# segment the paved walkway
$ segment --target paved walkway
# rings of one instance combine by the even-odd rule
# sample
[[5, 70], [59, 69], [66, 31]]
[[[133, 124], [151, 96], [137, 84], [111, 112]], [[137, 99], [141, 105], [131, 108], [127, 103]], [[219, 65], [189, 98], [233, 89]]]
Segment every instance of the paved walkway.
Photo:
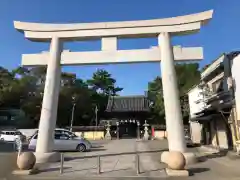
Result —
[[[92, 152], [80, 153], [76, 152], [70, 153], [66, 153], [66, 160], [64, 164], [64, 172], [61, 176], [59, 172], [60, 163], [44, 164], [41, 168], [41, 173], [36, 175], [24, 177], [24, 179], [94, 179], [103, 179], [125, 180], [138, 178], [139, 179], [156, 179], [158, 178], [174, 180], [203, 180], [235, 180], [240, 179], [240, 159], [232, 160], [225, 156], [211, 155], [202, 162], [187, 167], [193, 175], [193, 176], [183, 178], [177, 177], [172, 178], [167, 177], [164, 170], [163, 171], [164, 165], [160, 161], [161, 152], [148, 154], [148, 153], [140, 155], [140, 168], [141, 174], [137, 176], [136, 174], [135, 161], [135, 155], [127, 155], [123, 153], [129, 152], [155, 150], [166, 150], [167, 144], [166, 140], [158, 141], [136, 142], [135, 140], [127, 139], [129, 140], [115, 140], [107, 142], [96, 143], [96, 145]], [[111, 153], [121, 153], [125, 155], [101, 157], [101, 174], [97, 174], [97, 157], [83, 159], [83, 156], [88, 156], [105, 155]], [[195, 148], [190, 148], [189, 151], [197, 152]]]
[[[177, 177], [179, 178], [168, 178], [175, 180], [175, 179], [180, 180], [240, 180], [240, 168], [239, 170], [240, 164], [240, 159], [232, 160], [227, 157], [220, 154], [211, 154], [213, 155], [208, 155], [208, 159], [207, 157], [202, 159], [202, 162], [200, 162], [196, 164], [188, 166], [187, 169], [190, 171], [193, 176], [183, 178]], [[149, 149], [154, 149], [158, 147], [162, 146], [163, 142], [159, 141], [149, 141], [147, 146], [151, 148]], [[195, 148], [188, 148], [188, 151], [194, 152], [199, 154], [200, 155], [206, 154], [202, 151], [200, 152]]]
[[[116, 177], [125, 176], [132, 177], [137, 175], [136, 164], [136, 155], [132, 154], [128, 155], [123, 153], [131, 152], [133, 153], [137, 151], [148, 151], [150, 150], [147, 145], [147, 143], [141, 142], [137, 142], [133, 139], [127, 139], [125, 140], [112, 140], [111, 142], [107, 142], [103, 145], [95, 149], [95, 147], [92, 152], [80, 153], [66, 153], [66, 160], [64, 163], [64, 172], [61, 176], [59, 173], [60, 163], [44, 164], [41, 168], [40, 166], [41, 173], [34, 176], [38, 176], [59, 177], [59, 176], [66, 177], [100, 177]], [[157, 153], [159, 157], [156, 159], [152, 153], [139, 154], [140, 162], [140, 172], [139, 176], [145, 176], [166, 177], [164, 169], [165, 165], [160, 162], [160, 153]], [[91, 156], [111, 154], [115, 154], [118, 153], [124, 155], [105, 156], [101, 157], [101, 174], [98, 174], [97, 161], [97, 157], [87, 158], [81, 158], [84, 156]]]

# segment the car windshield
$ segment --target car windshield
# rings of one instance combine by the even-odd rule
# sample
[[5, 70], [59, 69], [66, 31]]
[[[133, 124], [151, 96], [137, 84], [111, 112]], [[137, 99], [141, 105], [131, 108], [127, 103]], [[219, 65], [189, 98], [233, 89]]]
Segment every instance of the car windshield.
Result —
[[77, 137], [75, 133], [68, 131], [64, 131], [64, 133], [65, 133], [72, 137]]
[[60, 133], [65, 134], [72, 137], [77, 137], [76, 134], [73, 133], [73, 132], [66, 130], [55, 130], [55, 133]]
[[[74, 133], [70, 131], [62, 130], [55, 130], [55, 133], [60, 134], [66, 134], [72, 137], [76, 137], [78, 136]], [[38, 131], [36, 131], [31, 137], [30, 139], [33, 138], [34, 135], [38, 134]], [[36, 139], [35, 137], [34, 139]]]

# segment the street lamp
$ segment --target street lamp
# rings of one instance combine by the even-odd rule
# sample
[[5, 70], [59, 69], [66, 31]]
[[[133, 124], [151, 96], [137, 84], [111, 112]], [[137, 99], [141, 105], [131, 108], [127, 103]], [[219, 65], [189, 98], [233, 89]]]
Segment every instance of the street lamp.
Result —
[[75, 101], [76, 97], [74, 96], [72, 96], [73, 107], [72, 108], [72, 113], [70, 127], [70, 131], [72, 131], [72, 129], [74, 118], [74, 113], [76, 104]]
[[117, 128], [117, 139], [119, 139], [119, 122], [118, 121], [116, 122]]

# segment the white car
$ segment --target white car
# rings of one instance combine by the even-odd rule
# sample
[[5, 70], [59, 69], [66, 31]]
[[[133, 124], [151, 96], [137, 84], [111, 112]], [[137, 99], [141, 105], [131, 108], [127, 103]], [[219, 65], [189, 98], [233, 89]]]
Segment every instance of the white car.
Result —
[[[69, 130], [61, 128], [56, 128], [55, 131], [55, 133], [61, 133], [66, 134], [73, 137], [80, 139], [82, 139], [82, 138], [76, 135], [76, 134]], [[39, 132], [38, 131], [38, 130], [30, 137], [31, 140], [31, 137], [32, 137]]]
[[1, 131], [0, 134], [0, 140], [10, 142], [16, 141], [16, 139], [21, 139], [22, 141], [24, 137], [20, 131], [11, 130], [7, 131], [9, 130], [5, 131]]
[[[78, 137], [75, 135], [74, 137], [73, 134], [69, 134], [67, 133], [61, 132], [56, 129], [55, 131], [54, 140], [54, 150], [57, 151], [73, 151], [75, 150], [80, 152], [89, 151], [90, 151], [91, 147], [91, 143], [88, 141], [79, 137]], [[28, 149], [33, 150], [35, 150], [36, 149], [38, 133], [35, 133], [31, 138], [29, 142]], [[70, 130], [69, 132], [71, 132]]]

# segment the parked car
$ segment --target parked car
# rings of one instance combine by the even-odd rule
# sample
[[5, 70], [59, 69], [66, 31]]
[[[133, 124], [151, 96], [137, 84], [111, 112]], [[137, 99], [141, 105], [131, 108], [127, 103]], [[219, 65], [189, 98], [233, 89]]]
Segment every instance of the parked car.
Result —
[[[55, 131], [54, 140], [54, 150], [57, 151], [73, 151], [75, 150], [81, 152], [90, 151], [91, 149], [91, 143], [88, 141], [75, 135], [75, 136], [72, 135], [74, 134], [68, 133], [72, 131], [67, 132], [61, 132], [56, 129]], [[38, 132], [32, 136], [32, 137], [29, 142], [28, 149], [33, 150], [37, 149], [36, 148], [37, 140], [38, 136]]]
[[60, 128], [56, 128], [55, 131], [57, 133], [61, 133], [66, 134], [72, 137], [79, 139], [83, 139], [83, 138], [78, 136], [73, 132], [67, 129]]
[[11, 130], [7, 130], [5, 131], [1, 131], [0, 134], [0, 140], [4, 141], [11, 142], [15, 141], [17, 139], [21, 139], [19, 140], [24, 141], [25, 137], [20, 131]]
[[[73, 137], [81, 139], [83, 138], [76, 135], [76, 134], [69, 130], [61, 128], [56, 128], [55, 131], [55, 133], [61, 133], [66, 134]], [[36, 130], [36, 131], [30, 138], [31, 140], [31, 137], [38, 133], [38, 130]]]
[[[91, 144], [90, 141], [89, 141], [86, 139], [82, 137], [77, 136], [75, 133], [69, 130], [62, 128], [56, 128], [55, 131], [55, 133], [61, 133], [66, 134], [70, 136], [75, 139], [84, 139], [86, 141], [90, 144]], [[38, 129], [28, 140], [28, 142], [31, 140], [34, 135], [38, 133]]]

